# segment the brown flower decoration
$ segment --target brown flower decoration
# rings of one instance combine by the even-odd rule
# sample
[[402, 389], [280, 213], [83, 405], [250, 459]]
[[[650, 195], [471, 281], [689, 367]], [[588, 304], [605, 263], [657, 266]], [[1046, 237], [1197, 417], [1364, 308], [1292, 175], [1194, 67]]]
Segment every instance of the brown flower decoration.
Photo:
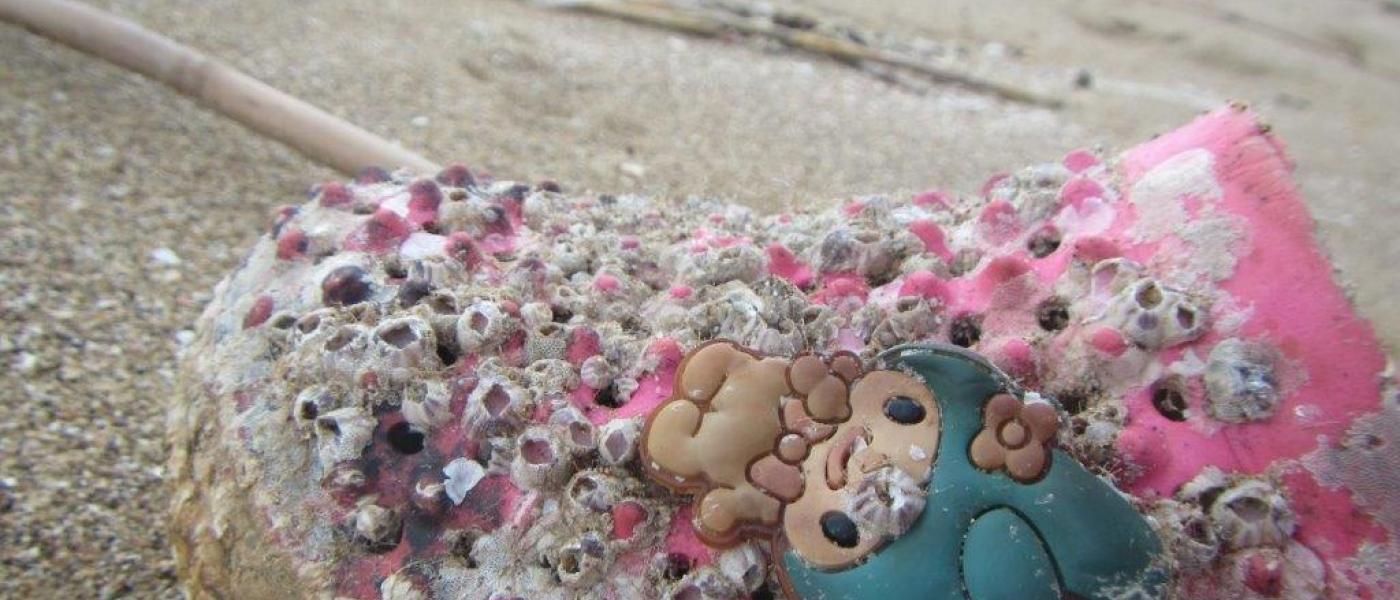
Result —
[[1035, 481], [1043, 475], [1050, 463], [1050, 444], [1054, 441], [1058, 428], [1058, 416], [1054, 407], [1044, 402], [1024, 403], [1009, 394], [999, 394], [989, 400], [985, 406], [983, 428], [973, 441], [970, 451], [972, 463], [985, 471], [1004, 469], [1012, 479], [1024, 483]]

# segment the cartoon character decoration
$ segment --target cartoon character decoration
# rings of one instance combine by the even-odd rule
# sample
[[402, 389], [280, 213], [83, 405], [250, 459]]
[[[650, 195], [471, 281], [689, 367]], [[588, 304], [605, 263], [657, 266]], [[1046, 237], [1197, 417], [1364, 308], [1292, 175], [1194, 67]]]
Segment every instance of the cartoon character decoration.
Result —
[[784, 591], [791, 598], [1000, 599], [1160, 597], [1167, 582], [1160, 542], [1147, 523], [1118, 492], [1053, 446], [1060, 416], [1054, 406], [1022, 391], [980, 356], [960, 348], [938, 345], [902, 346], [880, 356], [877, 369], [864, 373], [855, 355], [765, 357], [726, 341], [715, 341], [692, 351], [678, 371], [674, 395], [650, 416], [641, 444], [644, 466], [654, 479], [678, 492], [695, 495], [695, 526], [702, 541], [720, 548], [753, 536], [769, 539]]

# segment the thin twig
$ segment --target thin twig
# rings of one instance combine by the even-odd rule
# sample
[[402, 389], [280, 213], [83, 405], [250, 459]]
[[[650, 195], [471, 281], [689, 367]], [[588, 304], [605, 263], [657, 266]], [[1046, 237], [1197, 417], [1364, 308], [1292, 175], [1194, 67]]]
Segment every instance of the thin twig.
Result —
[[350, 175], [367, 166], [404, 167], [423, 173], [436, 171], [439, 166], [425, 158], [261, 82], [229, 66], [117, 16], [72, 0], [0, 0], [0, 21], [13, 23], [31, 32], [154, 79], [257, 132], [283, 142], [313, 160]]
[[663, 3], [631, 0], [566, 0], [555, 6], [590, 14], [614, 18], [703, 37], [720, 37], [729, 33], [768, 37], [790, 47], [825, 56], [847, 64], [875, 63], [907, 70], [936, 82], [954, 84], [975, 92], [992, 95], [1011, 101], [1051, 108], [1062, 108], [1061, 100], [1018, 87], [979, 77], [970, 73], [934, 65], [917, 59], [888, 52], [818, 32], [777, 26], [768, 22], [747, 20], [715, 12], [694, 12]]

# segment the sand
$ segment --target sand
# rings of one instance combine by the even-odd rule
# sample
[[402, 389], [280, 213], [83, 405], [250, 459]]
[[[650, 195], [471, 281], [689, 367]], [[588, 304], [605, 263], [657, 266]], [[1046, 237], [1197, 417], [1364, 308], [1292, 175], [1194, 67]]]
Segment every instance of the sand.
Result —
[[[1301, 184], [1334, 257], [1356, 285], [1358, 304], [1393, 349], [1400, 343], [1400, 315], [1387, 306], [1400, 289], [1400, 245], [1394, 237], [1397, 179], [1392, 157], [1400, 127], [1400, 15], [1394, 2], [1339, 0], [1319, 9], [1304, 1], [1227, 3], [1228, 9], [1140, 2], [951, 2], [934, 9], [910, 0], [894, 1], [856, 13], [832, 0], [778, 4], [909, 40], [926, 40], [969, 68], [1067, 99], [1064, 111], [1034, 109], [944, 86], [923, 90], [893, 85], [844, 64], [744, 40], [706, 40], [502, 0], [314, 3], [135, 0], [102, 4], [440, 161], [460, 160], [504, 178], [559, 180], [567, 189], [726, 197], [767, 210], [870, 193], [906, 193], [931, 187], [973, 193], [988, 175], [1085, 147], [1124, 148], [1230, 99], [1251, 100], [1290, 145]], [[336, 175], [145, 80], [6, 26], [0, 31], [0, 279], [0, 516], [0, 597], [178, 597], [162, 525], [167, 493], [162, 485], [164, 410], [174, 383], [173, 359], [212, 287], [266, 228], [274, 207], [300, 200], [309, 185]]]

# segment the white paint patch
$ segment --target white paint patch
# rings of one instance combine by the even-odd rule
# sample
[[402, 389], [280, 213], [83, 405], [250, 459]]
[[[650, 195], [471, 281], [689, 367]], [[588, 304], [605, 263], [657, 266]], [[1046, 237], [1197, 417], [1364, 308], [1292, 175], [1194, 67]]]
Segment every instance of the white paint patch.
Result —
[[1317, 421], [1319, 417], [1323, 416], [1324, 412], [1318, 405], [1312, 404], [1300, 404], [1294, 408], [1293, 412], [1296, 420], [1300, 423], [1305, 424], [1309, 424]]
[[1222, 336], [1235, 336], [1240, 329], [1254, 314], [1253, 304], [1246, 306], [1241, 305], [1235, 297], [1222, 292], [1214, 301], [1211, 310], [1211, 319], [1214, 324], [1214, 331]]
[[442, 256], [445, 252], [446, 238], [442, 236], [425, 232], [414, 232], [402, 243], [399, 250], [401, 258], [408, 260], [420, 260], [434, 256]]
[[1173, 232], [1185, 223], [1187, 214], [1182, 200], [1187, 197], [1194, 197], [1204, 202], [1218, 201], [1222, 192], [1213, 172], [1213, 155], [1207, 150], [1198, 148], [1180, 153], [1162, 162], [1142, 176], [1132, 187], [1129, 197], [1138, 210], [1138, 219], [1132, 232], [1138, 240], [1159, 239]]
[[1084, 236], [1100, 234], [1108, 230], [1116, 217], [1117, 212], [1104, 199], [1097, 197], [1092, 197], [1084, 200], [1078, 210], [1071, 206], [1064, 207], [1057, 215], [1054, 220], [1056, 227], [1060, 229], [1065, 236]]
[[1210, 281], [1224, 281], [1233, 275], [1239, 257], [1246, 254], [1248, 224], [1236, 222], [1237, 218], [1219, 211], [1203, 209], [1198, 219], [1183, 227], [1179, 237], [1194, 250], [1185, 254], [1184, 270], [1195, 277], [1197, 285]]
[[1207, 366], [1206, 362], [1199, 357], [1194, 348], [1186, 350], [1182, 355], [1181, 358], [1168, 366], [1167, 370], [1171, 373], [1177, 374], [1188, 377], [1200, 376], [1204, 374]]
[[912, 460], [917, 461], [922, 461], [928, 458], [927, 452], [922, 448], [916, 445], [911, 445], [909, 448], [909, 455]]
[[386, 209], [391, 211], [403, 218], [407, 218], [409, 211], [408, 206], [411, 196], [407, 191], [401, 191], [383, 200], [379, 206], [382, 209]]

